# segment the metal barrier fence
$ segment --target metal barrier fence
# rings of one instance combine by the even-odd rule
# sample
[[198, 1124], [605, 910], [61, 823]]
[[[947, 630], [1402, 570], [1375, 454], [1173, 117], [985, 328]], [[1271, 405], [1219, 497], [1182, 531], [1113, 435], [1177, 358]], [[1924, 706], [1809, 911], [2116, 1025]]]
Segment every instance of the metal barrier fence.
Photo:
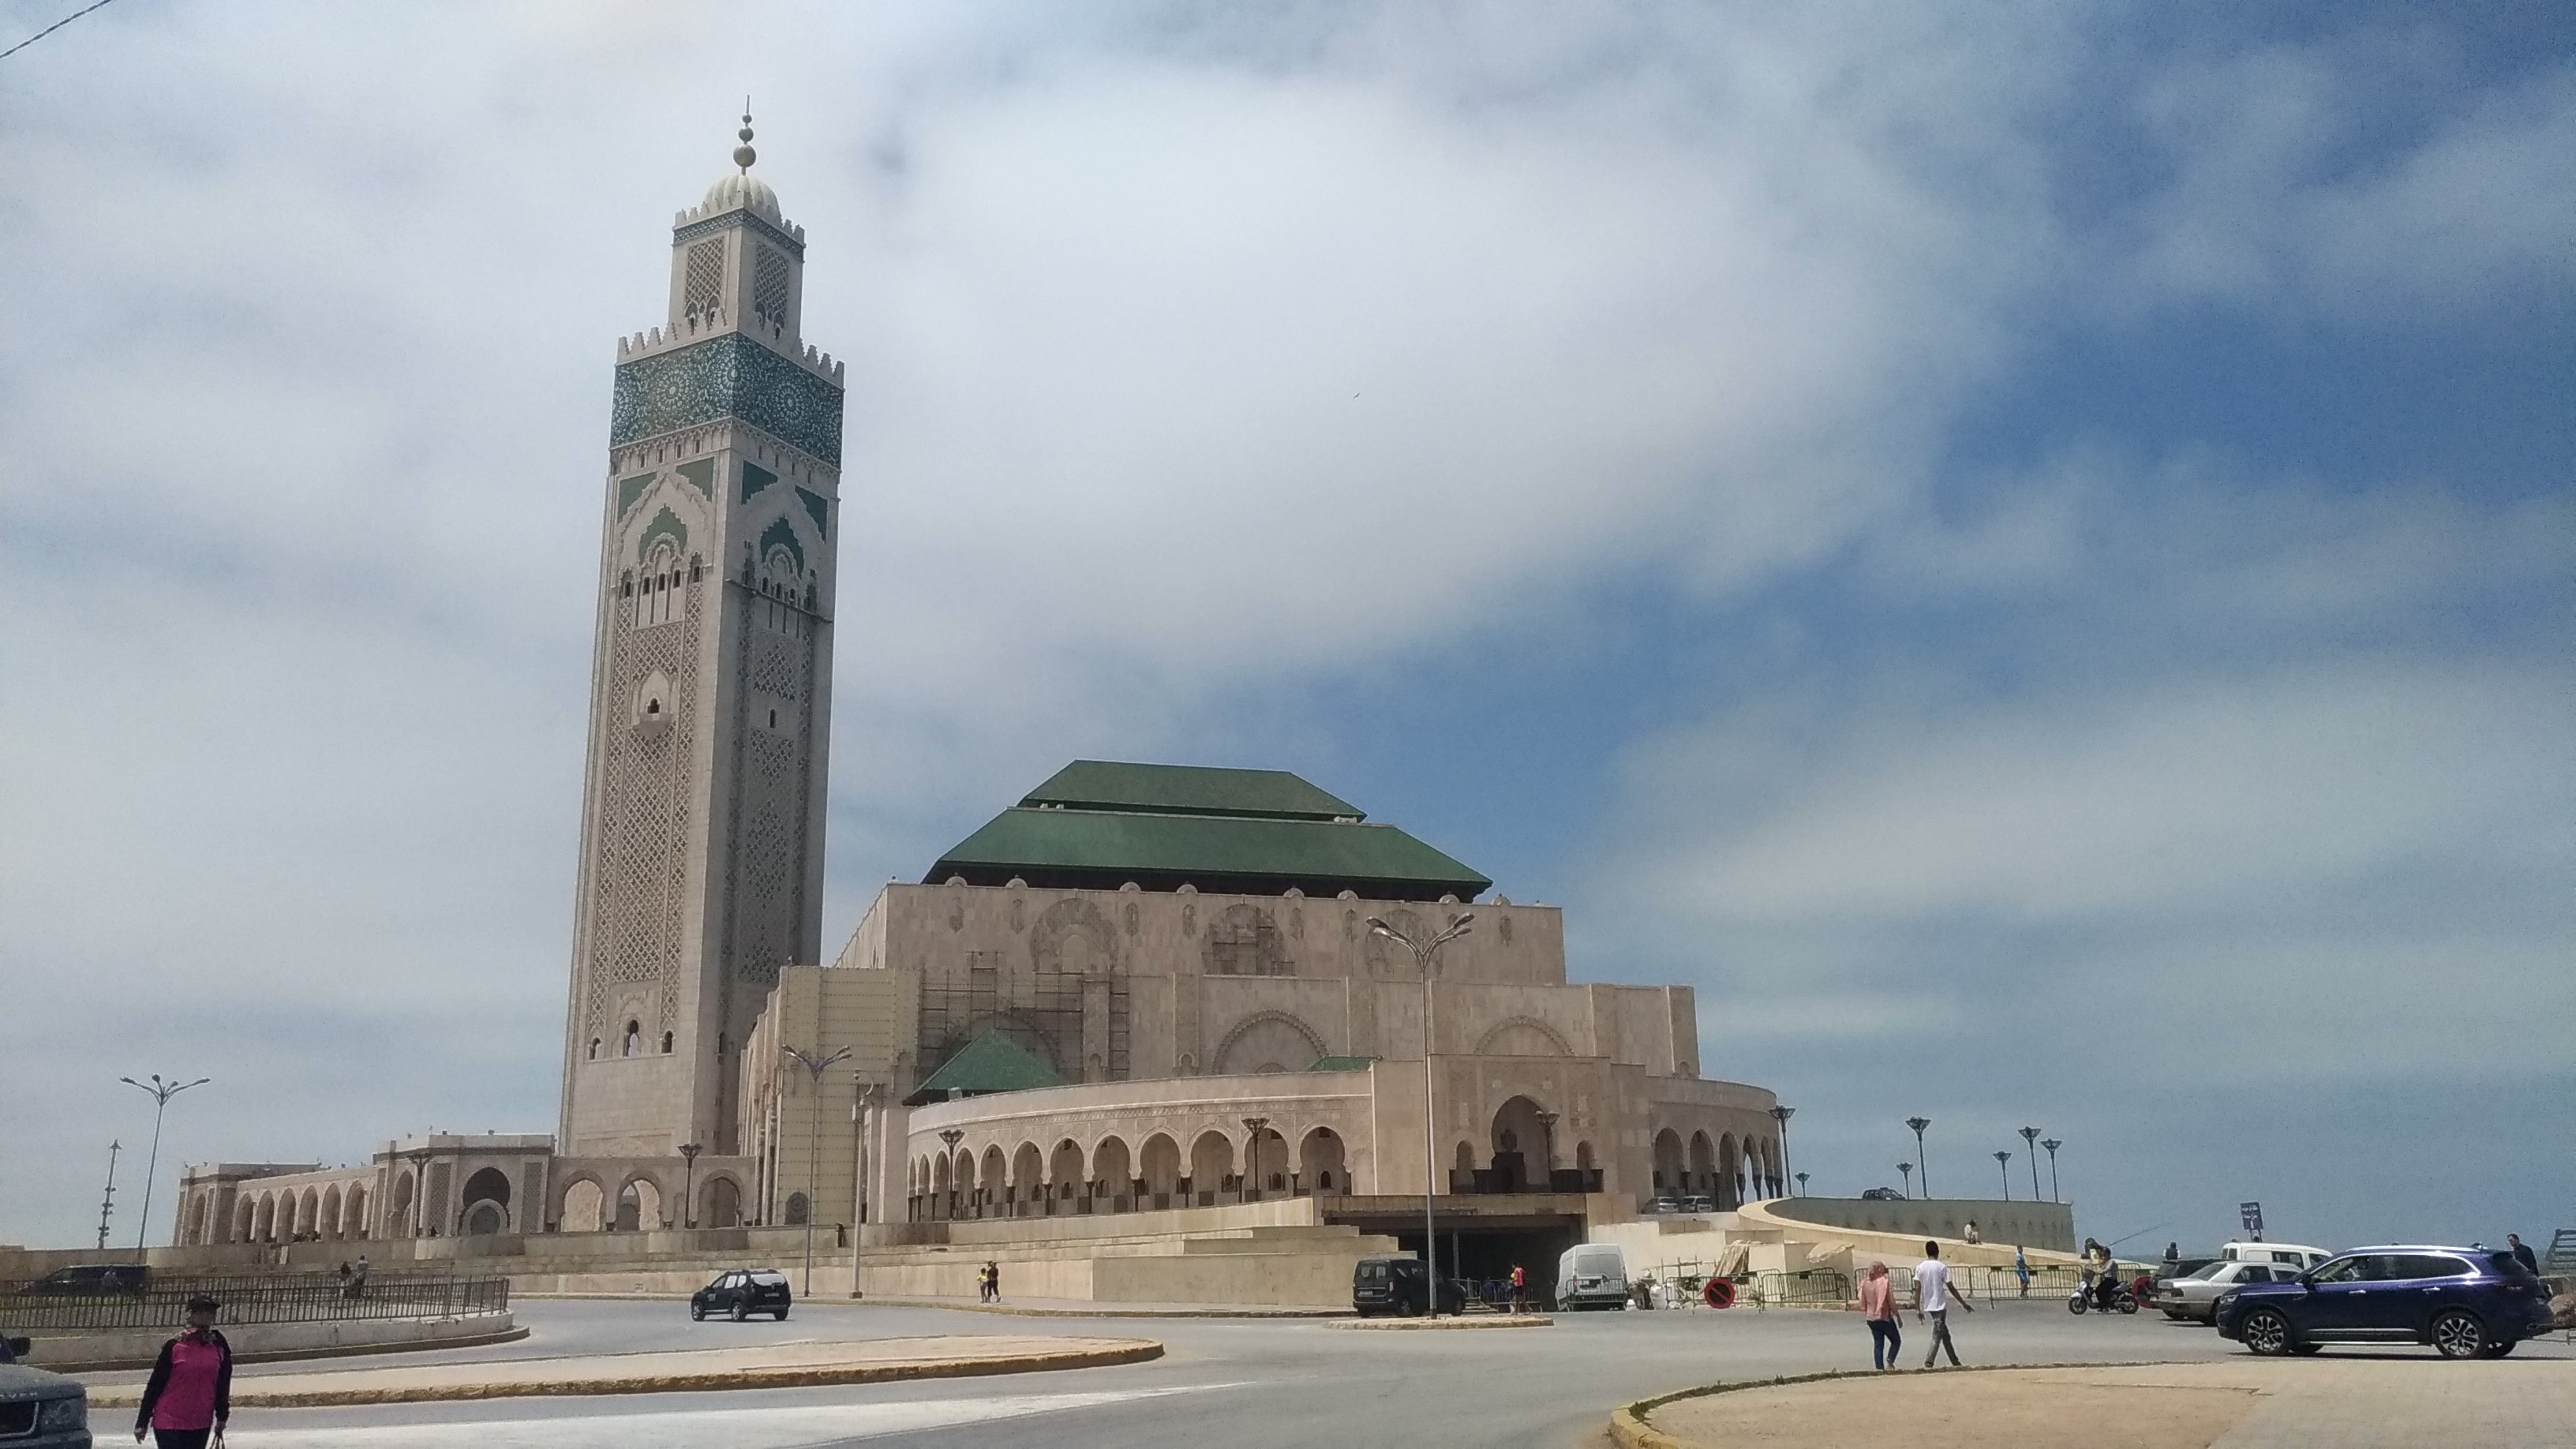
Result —
[[[2022, 1285], [2014, 1270], [2007, 1266], [1978, 1265], [1967, 1270], [1961, 1286], [1973, 1297], [1981, 1300], [2015, 1298], [2022, 1295]], [[2061, 1265], [2033, 1265], [2030, 1270], [2029, 1293], [2031, 1297], [2072, 1295], [2081, 1285], [2080, 1269]]]
[[502, 1310], [508, 1307], [509, 1282], [502, 1276], [463, 1277], [428, 1273], [386, 1273], [348, 1284], [331, 1274], [253, 1277], [156, 1277], [139, 1293], [48, 1293], [41, 1282], [0, 1284], [0, 1329], [15, 1331], [102, 1331], [182, 1327], [188, 1300], [205, 1295], [222, 1305], [217, 1325], [453, 1316]]
[[1811, 1269], [1797, 1272], [1760, 1272], [1753, 1275], [1750, 1295], [1757, 1303], [1767, 1305], [1828, 1305], [1840, 1307], [1853, 1299], [1853, 1285], [1848, 1275], [1829, 1269]]

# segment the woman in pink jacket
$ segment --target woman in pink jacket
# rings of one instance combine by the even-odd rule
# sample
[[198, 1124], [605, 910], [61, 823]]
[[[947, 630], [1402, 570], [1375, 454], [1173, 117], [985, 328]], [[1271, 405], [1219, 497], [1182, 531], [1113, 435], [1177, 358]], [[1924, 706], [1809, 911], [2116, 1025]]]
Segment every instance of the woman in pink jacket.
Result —
[[1883, 1262], [1873, 1260], [1859, 1288], [1859, 1305], [1872, 1336], [1873, 1368], [1882, 1370], [1897, 1367], [1901, 1338], [1892, 1281]]

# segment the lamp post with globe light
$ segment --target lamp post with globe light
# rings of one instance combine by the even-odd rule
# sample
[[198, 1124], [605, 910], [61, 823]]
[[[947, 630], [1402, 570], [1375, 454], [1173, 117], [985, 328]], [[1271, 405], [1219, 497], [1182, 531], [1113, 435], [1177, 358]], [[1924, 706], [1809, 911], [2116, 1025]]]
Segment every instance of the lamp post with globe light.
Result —
[[2004, 1200], [2010, 1202], [2008, 1162], [2012, 1152], [2006, 1150], [1998, 1150], [1993, 1154], [2002, 1173]]
[[1918, 1143], [1917, 1163], [1922, 1173], [1925, 1186], [1925, 1195], [1927, 1199], [1931, 1197], [1928, 1181], [1928, 1158], [1924, 1148], [1924, 1133], [1931, 1121], [1927, 1117], [1917, 1116], [1906, 1119], [1906, 1124], [1917, 1137]]
[[2050, 1176], [2050, 1193], [2052, 1202], [2062, 1202], [2062, 1194], [2058, 1185], [2056, 1157], [2057, 1151], [2063, 1144], [2061, 1139], [2044, 1139], [2039, 1145], [2049, 1154]]
[[1780, 1179], [1788, 1176], [1787, 1122], [1794, 1114], [1795, 1108], [1783, 1105], [1774, 1105], [1769, 1111], [1778, 1126], [1780, 1151], [1779, 1176], [1774, 1178], [1775, 1187], [1785, 1188], [1787, 1184]]
[[[2033, 1184], [2032, 1198], [2034, 1202], [2038, 1201], [2040, 1193], [2038, 1177], [2038, 1157], [2036, 1151], [2028, 1151], [2026, 1156], [2031, 1172]], [[2026, 1126], [2018, 1130], [2026, 1144], [2026, 1148], [2034, 1148], [2041, 1129]]]
[[1910, 1200], [1911, 1194], [1911, 1182], [1915, 1164], [1909, 1161], [1905, 1161], [1897, 1164], [1903, 1177], [1906, 1195]]

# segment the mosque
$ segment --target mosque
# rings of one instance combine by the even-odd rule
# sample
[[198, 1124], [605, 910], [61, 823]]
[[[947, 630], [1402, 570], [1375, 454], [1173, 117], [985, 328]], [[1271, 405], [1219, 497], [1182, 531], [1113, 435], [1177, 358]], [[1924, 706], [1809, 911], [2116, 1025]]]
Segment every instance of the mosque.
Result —
[[747, 116], [733, 168], [675, 218], [665, 321], [619, 342], [605, 472], [582, 834], [555, 1132], [388, 1140], [363, 1166], [216, 1162], [185, 1173], [175, 1246], [468, 1240], [530, 1252], [547, 1235], [692, 1232], [828, 1223], [894, 1247], [934, 1245], [971, 1223], [1013, 1222], [1022, 1242], [1113, 1225], [1129, 1241], [1206, 1225], [1210, 1210], [1260, 1207], [1259, 1221], [1382, 1235], [1418, 1248], [1425, 1189], [1460, 1231], [1568, 1240], [1666, 1197], [1705, 1197], [1719, 1211], [1781, 1191], [1780, 1114], [1770, 1091], [1703, 1076], [1691, 989], [1570, 982], [1559, 909], [1496, 895], [1480, 872], [1293, 773], [1076, 760], [1002, 810], [907, 883], [887, 885], [834, 956], [820, 927], [846, 369], [801, 333], [806, 237], [757, 175]]

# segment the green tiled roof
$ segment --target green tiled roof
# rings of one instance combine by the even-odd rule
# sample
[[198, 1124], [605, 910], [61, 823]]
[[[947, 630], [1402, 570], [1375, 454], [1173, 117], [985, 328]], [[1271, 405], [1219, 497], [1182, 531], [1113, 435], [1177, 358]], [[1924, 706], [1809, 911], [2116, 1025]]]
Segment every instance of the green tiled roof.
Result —
[[1071, 763], [1023, 799], [1022, 806], [1238, 817], [1322, 820], [1365, 820], [1365, 815], [1356, 808], [1286, 771], [1179, 766], [1083, 760]]
[[1317, 1059], [1307, 1070], [1315, 1072], [1333, 1072], [1365, 1069], [1379, 1059], [1371, 1056], [1326, 1056]]
[[987, 1032], [976, 1037], [921, 1083], [914, 1095], [939, 1093], [975, 1095], [1064, 1085], [1061, 1077], [1048, 1065], [999, 1032]]

